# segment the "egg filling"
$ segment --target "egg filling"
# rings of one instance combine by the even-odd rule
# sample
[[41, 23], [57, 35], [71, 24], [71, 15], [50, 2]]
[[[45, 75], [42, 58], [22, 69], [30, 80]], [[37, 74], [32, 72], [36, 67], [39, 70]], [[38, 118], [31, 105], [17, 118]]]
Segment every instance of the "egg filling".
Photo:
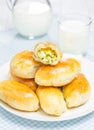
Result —
[[39, 50], [37, 54], [38, 58], [40, 58], [40, 60], [42, 60], [44, 62], [49, 64], [52, 63], [56, 62], [57, 58], [57, 56], [54, 50], [53, 50], [49, 48], [43, 48]]

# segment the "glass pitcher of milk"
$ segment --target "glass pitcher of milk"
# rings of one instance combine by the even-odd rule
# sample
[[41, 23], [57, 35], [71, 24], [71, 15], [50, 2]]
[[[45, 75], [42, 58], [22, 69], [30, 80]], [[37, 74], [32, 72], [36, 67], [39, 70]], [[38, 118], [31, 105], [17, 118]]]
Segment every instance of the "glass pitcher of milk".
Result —
[[16, 28], [20, 35], [21, 34], [23, 36], [31, 39], [45, 35], [48, 31], [51, 25], [52, 17], [52, 10], [51, 5], [49, 1], [50, 0], [7, 0], [7, 4], [10, 9], [11, 9], [14, 23]]

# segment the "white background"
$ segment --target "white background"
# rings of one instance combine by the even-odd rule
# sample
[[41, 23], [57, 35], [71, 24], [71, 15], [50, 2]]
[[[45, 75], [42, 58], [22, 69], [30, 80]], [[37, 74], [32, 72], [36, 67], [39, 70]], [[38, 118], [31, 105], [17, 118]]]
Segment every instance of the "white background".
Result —
[[[50, 2], [51, 2], [54, 14], [58, 17], [61, 13], [78, 13], [87, 15], [91, 17], [93, 21], [94, 17], [94, 0], [50, 0]], [[0, 0], [0, 30], [5, 30], [9, 28], [13, 27], [13, 23], [11, 15], [11, 11], [7, 8], [6, 2], [5, 1], [7, 0]], [[92, 26], [91, 29], [93, 32], [94, 28], [94, 24], [92, 22]]]

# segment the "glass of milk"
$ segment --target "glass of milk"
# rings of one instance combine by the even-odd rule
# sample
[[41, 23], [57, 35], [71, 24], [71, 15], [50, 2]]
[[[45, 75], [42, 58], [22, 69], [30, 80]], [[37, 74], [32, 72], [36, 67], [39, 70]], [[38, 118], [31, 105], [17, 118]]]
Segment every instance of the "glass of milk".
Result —
[[14, 1], [10, 0], [7, 0], [7, 3], [9, 7], [12, 11], [13, 20], [16, 28], [19, 33], [19, 34], [23, 36], [31, 39], [45, 35], [48, 31], [51, 25], [52, 17], [52, 10], [49, 0], [12, 0]]
[[90, 25], [92, 21], [90, 20], [92, 19], [86, 16], [75, 14], [64, 14], [66, 15], [62, 15], [62, 16], [59, 20], [59, 45], [61, 49], [63, 52], [75, 54], [80, 55], [86, 55], [89, 45], [89, 33]]

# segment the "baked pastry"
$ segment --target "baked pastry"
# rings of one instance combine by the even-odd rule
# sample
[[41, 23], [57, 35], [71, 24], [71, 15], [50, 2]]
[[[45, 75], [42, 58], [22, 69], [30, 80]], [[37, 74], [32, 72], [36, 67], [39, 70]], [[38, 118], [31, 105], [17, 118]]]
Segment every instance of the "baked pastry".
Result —
[[20, 52], [15, 55], [12, 59], [10, 63], [10, 70], [13, 74], [14, 75], [21, 78], [29, 79], [30, 77], [30, 79], [35, 77], [35, 74], [38, 68], [40, 67], [41, 63], [38, 62], [33, 59], [33, 54], [35, 54], [31, 51], [27, 50]]
[[68, 108], [77, 107], [83, 104], [89, 99], [90, 95], [90, 86], [88, 81], [84, 75], [82, 74], [78, 74], [76, 78], [69, 84], [63, 87], [63, 91], [64, 97], [66, 101], [67, 106]]
[[18, 110], [25, 111], [37, 111], [39, 107], [39, 101], [36, 94], [33, 92], [33, 90], [28, 87], [28, 86], [13, 80], [7, 80], [0, 83], [0, 99], [6, 103], [10, 106]]
[[66, 104], [64, 100], [63, 95], [61, 91], [62, 90], [57, 89], [59, 88], [51, 87], [46, 87], [42, 86], [44, 87], [38, 87], [38, 90], [37, 88], [36, 93], [39, 99], [40, 103], [40, 105], [43, 111], [48, 114], [50, 115], [59, 116], [64, 112], [66, 111]]
[[41, 42], [37, 44], [36, 43], [34, 50], [34, 59], [37, 61], [42, 62], [42, 63], [47, 65], [47, 64], [51, 65], [55, 65], [61, 60], [62, 56], [62, 54], [58, 47], [54, 44], [50, 42]]
[[77, 59], [69, 58], [71, 59], [67, 59], [64, 61], [59, 62], [58, 64], [54, 66], [49, 66], [51, 65], [45, 66], [45, 65], [40, 67], [37, 71], [35, 75], [35, 81], [38, 85], [43, 86], [54, 86], [58, 87], [63, 86], [71, 82], [80, 71], [81, 68], [80, 65], [79, 61], [75, 60]]
[[24, 84], [29, 86], [33, 91], [37, 91], [36, 90], [38, 86], [35, 82], [34, 78], [30, 79], [26, 79], [20, 78], [16, 76], [11, 73], [10, 74], [10, 79], [13, 80], [17, 81]]

